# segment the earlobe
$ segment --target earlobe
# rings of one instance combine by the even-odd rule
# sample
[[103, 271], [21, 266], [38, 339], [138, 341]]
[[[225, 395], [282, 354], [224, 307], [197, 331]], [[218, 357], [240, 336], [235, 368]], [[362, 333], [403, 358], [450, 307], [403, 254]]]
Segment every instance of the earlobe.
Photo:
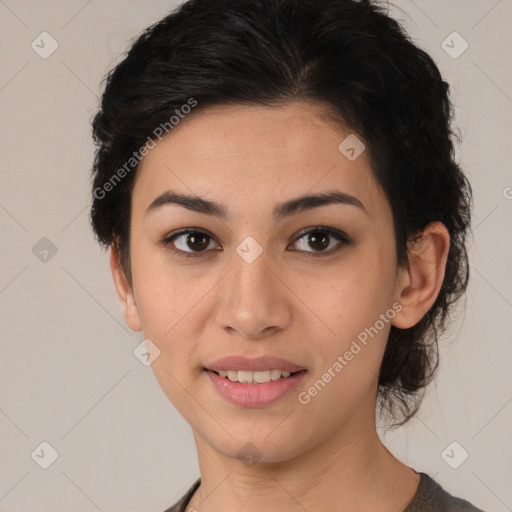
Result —
[[403, 329], [412, 327], [418, 323], [429, 310], [434, 303], [440, 291], [444, 278], [450, 242], [449, 232], [441, 222], [437, 221], [431, 223], [426, 227], [421, 236], [409, 246], [409, 265], [407, 269], [400, 269], [395, 299], [402, 305], [402, 309], [395, 317], [392, 322], [395, 327]]
[[133, 291], [123, 270], [120, 265], [119, 254], [115, 244], [110, 245], [110, 266], [115, 287], [123, 312], [123, 315], [126, 323], [133, 331], [142, 331], [142, 327], [137, 307], [135, 301]]

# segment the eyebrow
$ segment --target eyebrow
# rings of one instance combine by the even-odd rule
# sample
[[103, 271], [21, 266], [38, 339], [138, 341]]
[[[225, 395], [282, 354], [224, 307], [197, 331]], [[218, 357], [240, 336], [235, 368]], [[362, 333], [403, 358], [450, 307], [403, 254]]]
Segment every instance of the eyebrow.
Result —
[[[273, 217], [276, 223], [286, 217], [321, 206], [333, 204], [340, 204], [353, 206], [358, 208], [367, 215], [369, 215], [362, 202], [356, 197], [340, 191], [334, 190], [316, 194], [311, 194], [298, 197], [276, 205], [273, 209]], [[154, 211], [167, 204], [175, 204], [195, 212], [216, 216], [222, 219], [227, 219], [229, 216], [227, 208], [219, 203], [196, 196], [187, 195], [181, 194], [168, 190], [153, 200], [146, 210], [146, 215]]]

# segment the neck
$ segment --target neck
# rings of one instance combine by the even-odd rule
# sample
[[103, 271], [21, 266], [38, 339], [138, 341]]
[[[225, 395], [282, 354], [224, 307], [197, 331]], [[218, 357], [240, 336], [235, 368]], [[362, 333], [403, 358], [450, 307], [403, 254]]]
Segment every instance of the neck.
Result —
[[201, 484], [186, 509], [201, 512], [227, 512], [243, 510], [247, 512], [274, 511], [286, 512], [307, 511], [311, 512], [329, 510], [359, 512], [374, 510], [385, 512], [402, 512], [413, 498], [419, 483], [419, 477], [413, 470], [396, 459], [381, 442], [376, 431], [374, 417], [369, 421], [357, 421], [338, 430], [334, 435], [297, 456], [283, 461], [250, 464], [217, 451], [198, 433], [194, 432], [198, 453], [201, 476]]

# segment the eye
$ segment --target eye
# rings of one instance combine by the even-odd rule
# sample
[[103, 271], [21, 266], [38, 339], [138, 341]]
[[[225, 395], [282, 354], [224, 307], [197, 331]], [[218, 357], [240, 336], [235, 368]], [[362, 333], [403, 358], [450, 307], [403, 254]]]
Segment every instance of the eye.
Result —
[[[305, 257], [314, 256], [326, 256], [339, 251], [345, 246], [351, 245], [352, 241], [345, 233], [334, 229], [320, 226], [316, 226], [305, 231], [303, 231], [294, 243], [299, 245], [299, 250], [303, 251]], [[315, 251], [308, 251], [304, 249], [311, 246]], [[338, 242], [337, 245], [332, 246], [333, 239]], [[331, 246], [331, 248], [327, 250], [326, 249]]]
[[[181, 256], [186, 257], [198, 257], [209, 248], [210, 244], [213, 240], [211, 236], [204, 232], [196, 229], [184, 229], [165, 238], [161, 243], [167, 248]], [[186, 250], [191, 248], [191, 251]]]

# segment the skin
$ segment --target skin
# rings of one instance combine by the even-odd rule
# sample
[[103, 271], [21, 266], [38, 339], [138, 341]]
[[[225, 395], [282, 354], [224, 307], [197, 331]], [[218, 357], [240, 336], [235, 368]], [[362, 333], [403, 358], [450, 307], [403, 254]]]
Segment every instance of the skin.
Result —
[[[350, 162], [337, 148], [351, 130], [326, 121], [322, 104], [296, 102], [277, 107], [219, 106], [192, 113], [150, 151], [140, 165], [133, 190], [130, 246], [133, 287], [121, 270], [117, 251], [111, 249], [111, 270], [127, 326], [142, 333], [161, 350], [151, 367], [164, 393], [193, 428], [203, 482], [188, 506], [204, 512], [233, 511], [402, 511], [413, 498], [419, 483], [418, 475], [389, 452], [380, 441], [375, 426], [377, 378], [391, 324], [401, 329], [413, 326], [427, 313], [438, 295], [443, 280], [450, 238], [442, 223], [432, 223], [410, 251], [409, 269], [397, 267], [391, 208], [372, 174], [366, 152]], [[264, 408], [241, 408], [227, 402], [213, 387], [202, 369], [207, 363], [230, 354], [281, 356], [309, 370], [300, 389]], [[297, 401], [297, 393], [308, 389], [349, 347], [358, 334], [374, 324], [396, 302], [403, 308], [306, 406]], [[271, 215], [273, 205], [298, 196], [336, 189], [359, 198], [367, 213], [351, 205], [323, 205], [275, 222]], [[221, 203], [230, 213], [226, 220], [169, 204], [145, 214], [148, 205], [168, 189], [181, 193], [196, 195]], [[183, 228], [198, 228], [211, 234], [198, 258], [179, 257], [160, 243], [168, 234]], [[329, 255], [305, 257], [323, 251], [298, 232], [318, 225], [340, 230], [354, 241]], [[250, 265], [236, 253], [236, 247], [250, 235], [264, 250]], [[250, 442], [256, 447], [258, 460], [249, 464], [237, 453]], [[198, 254], [197, 245], [188, 245], [186, 235], [175, 241], [175, 248]], [[332, 236], [324, 253], [340, 244]]]

